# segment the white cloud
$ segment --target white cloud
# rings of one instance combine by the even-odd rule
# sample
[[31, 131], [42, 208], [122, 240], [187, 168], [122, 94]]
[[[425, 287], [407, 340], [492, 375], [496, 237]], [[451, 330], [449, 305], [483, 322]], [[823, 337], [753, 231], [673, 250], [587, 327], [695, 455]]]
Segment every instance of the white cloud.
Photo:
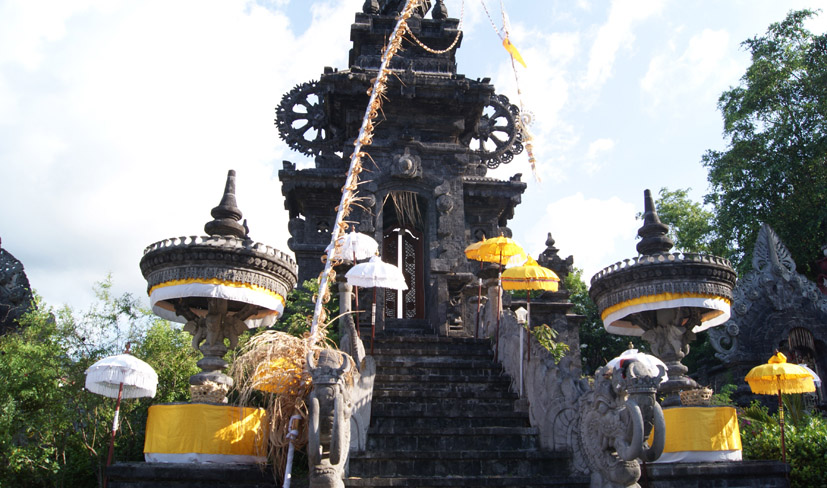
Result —
[[587, 174], [591, 176], [598, 172], [604, 165], [602, 158], [604, 157], [606, 153], [611, 152], [615, 146], [615, 142], [609, 138], [600, 138], [589, 144], [584, 163], [584, 168]]
[[[676, 103], [687, 98], [708, 100], [711, 107], [719, 93], [736, 81], [743, 68], [734, 57], [739, 55], [735, 44], [726, 30], [714, 30], [706, 29], [689, 39], [684, 51], [679, 54], [674, 40], [659, 54], [652, 58], [646, 73], [640, 82], [640, 86], [648, 102], [647, 106], [652, 114], [662, 110], [662, 106]], [[669, 112], [674, 116], [681, 114]]]
[[588, 68], [583, 83], [586, 88], [597, 89], [601, 86], [611, 77], [616, 55], [620, 47], [630, 47], [635, 40], [634, 29], [637, 24], [657, 14], [662, 10], [664, 2], [660, 0], [641, 1], [637, 0], [613, 0], [607, 21], [599, 29], [589, 54]]
[[242, 0], [204, 5], [198, 2], [147, 1], [81, 5], [46, 12], [32, 3], [0, 3], [0, 106], [12, 108], [14, 116], [0, 116], [0, 178], [4, 188], [0, 195], [2, 245], [24, 263], [32, 285], [52, 304], [88, 304], [92, 283], [111, 271], [117, 288], [143, 296], [145, 284], [137, 267], [145, 245], [172, 236], [201, 234], [211, 208], [219, 202], [227, 169], [237, 169], [237, 199], [255, 239], [287, 251], [286, 219], [277, 174], [283, 157], [293, 159], [274, 128], [275, 108], [283, 95], [297, 83], [317, 78], [325, 65], [344, 67], [347, 58], [349, 26], [361, 2], [332, 1], [314, 4], [312, 25], [297, 37], [278, 1], [264, 7]]
[[542, 252], [547, 232], [551, 232], [561, 256], [574, 255], [574, 266], [583, 269], [586, 282], [599, 270], [620, 260], [636, 255], [635, 240], [637, 229], [640, 225], [635, 219], [636, 206], [617, 197], [611, 197], [606, 199], [586, 198], [581, 192], [548, 203], [543, 215], [536, 219], [536, 223], [523, 235], [517, 237], [518, 241], [528, 243], [532, 256]]

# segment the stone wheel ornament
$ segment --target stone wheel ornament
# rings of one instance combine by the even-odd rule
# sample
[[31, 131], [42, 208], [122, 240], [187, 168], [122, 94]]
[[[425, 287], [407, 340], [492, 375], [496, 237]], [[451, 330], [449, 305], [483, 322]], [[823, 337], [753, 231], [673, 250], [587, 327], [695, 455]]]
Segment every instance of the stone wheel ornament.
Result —
[[321, 88], [315, 80], [298, 85], [284, 95], [276, 110], [276, 123], [282, 140], [286, 142], [290, 148], [309, 156], [316, 156], [324, 152], [332, 152], [341, 142], [337, 132], [330, 125], [326, 112]]
[[476, 130], [469, 140], [468, 145], [488, 168], [495, 169], [501, 164], [509, 164], [515, 155], [520, 154], [523, 150], [519, 108], [515, 105], [511, 104], [505, 95], [492, 95], [486, 104]]

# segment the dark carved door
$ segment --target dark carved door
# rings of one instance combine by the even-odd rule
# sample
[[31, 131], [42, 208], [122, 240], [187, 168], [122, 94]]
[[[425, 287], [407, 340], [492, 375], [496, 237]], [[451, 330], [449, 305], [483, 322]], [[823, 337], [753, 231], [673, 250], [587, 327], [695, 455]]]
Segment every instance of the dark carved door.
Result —
[[412, 227], [400, 227], [396, 226], [383, 234], [383, 260], [399, 267], [402, 271], [409, 289], [399, 292], [392, 290], [385, 290], [385, 318], [420, 319], [425, 318], [424, 301], [424, 247], [422, 233]]

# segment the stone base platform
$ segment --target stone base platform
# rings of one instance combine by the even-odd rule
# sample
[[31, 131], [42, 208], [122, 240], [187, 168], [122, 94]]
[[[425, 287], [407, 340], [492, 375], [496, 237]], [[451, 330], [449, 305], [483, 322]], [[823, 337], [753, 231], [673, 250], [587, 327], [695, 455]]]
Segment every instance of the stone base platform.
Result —
[[639, 483], [643, 488], [789, 488], [789, 482], [787, 476], [790, 469], [789, 465], [776, 461], [736, 461], [732, 462], [698, 463], [662, 463], [646, 464], [646, 477], [642, 477]]
[[[275, 481], [271, 467], [267, 466], [263, 469], [256, 465], [210, 464], [194, 464], [129, 462], [131, 463], [115, 463], [107, 470], [109, 477], [108, 488], [252, 488], [271, 488], [282, 487]], [[291, 483], [291, 488], [307, 488], [308, 484], [306, 476], [298, 477], [294, 476]]]

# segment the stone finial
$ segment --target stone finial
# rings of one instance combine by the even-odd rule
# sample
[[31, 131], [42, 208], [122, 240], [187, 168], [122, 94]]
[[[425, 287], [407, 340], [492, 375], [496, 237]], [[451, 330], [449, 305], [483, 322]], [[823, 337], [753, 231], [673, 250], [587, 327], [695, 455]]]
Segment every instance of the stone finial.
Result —
[[247, 231], [244, 225], [240, 224], [242, 213], [237, 206], [235, 195], [235, 170], [229, 170], [223, 196], [219, 204], [211, 210], [211, 214], [214, 220], [206, 223], [204, 227], [205, 232], [210, 235], [233, 236], [242, 239], [248, 239]]
[[380, 8], [378, 0], [365, 0], [362, 9], [364, 14], [368, 14], [375, 15], [379, 14]]
[[538, 257], [537, 262], [542, 266], [550, 269], [556, 273], [561, 280], [564, 280], [566, 276], [573, 271], [573, 256], [569, 256], [564, 259], [558, 255], [559, 249], [554, 246], [555, 242], [550, 231], [545, 242], [547, 247]]
[[442, 20], [448, 17], [448, 11], [445, 5], [443, 0], [436, 0], [436, 3], [432, 11], [432, 15], [433, 19], [438, 20]]
[[661, 222], [658, 217], [650, 190], [646, 189], [644, 192], [644, 202], [645, 206], [643, 216], [644, 224], [638, 231], [638, 235], [642, 238], [636, 247], [639, 254], [644, 255], [648, 255], [668, 252], [673, 246], [673, 242], [667, 235], [669, 227]]

